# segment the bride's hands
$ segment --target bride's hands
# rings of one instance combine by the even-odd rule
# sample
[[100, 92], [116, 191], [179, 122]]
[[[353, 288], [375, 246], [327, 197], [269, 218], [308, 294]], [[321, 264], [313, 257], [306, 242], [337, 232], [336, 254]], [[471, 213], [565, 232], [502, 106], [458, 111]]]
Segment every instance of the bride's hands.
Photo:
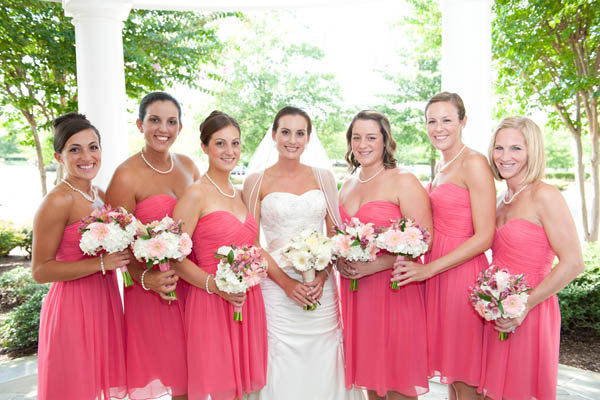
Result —
[[308, 306], [312, 306], [313, 302], [309, 299], [309, 293], [312, 288], [308, 284], [304, 284], [292, 278], [289, 278], [284, 285], [283, 288], [287, 296], [291, 299], [297, 304], [302, 307]]
[[307, 294], [307, 297], [313, 301], [313, 304], [319, 301], [323, 294], [323, 290], [325, 282], [328, 276], [327, 272], [324, 270], [316, 273], [315, 279], [311, 282], [303, 284], [311, 288]]

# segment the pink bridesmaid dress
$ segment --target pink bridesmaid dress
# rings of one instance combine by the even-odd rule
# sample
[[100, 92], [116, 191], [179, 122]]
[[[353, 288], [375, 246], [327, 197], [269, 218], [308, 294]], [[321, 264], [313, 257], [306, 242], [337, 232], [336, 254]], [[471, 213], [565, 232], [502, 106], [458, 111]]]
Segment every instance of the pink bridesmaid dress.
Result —
[[[556, 393], [559, 352], [561, 319], [557, 296], [553, 295], [532, 309], [521, 324], [505, 341], [500, 341], [493, 322], [485, 322], [482, 368], [482, 376], [479, 391], [494, 399], [519, 400], [532, 399], [547, 400], [556, 398]], [[493, 264], [499, 267], [508, 269], [511, 274], [524, 274], [528, 285], [532, 288], [536, 287], [550, 272], [555, 255], [549, 243], [543, 228], [531, 222], [521, 219], [510, 219], [496, 233], [492, 249], [493, 253]]]
[[[241, 399], [245, 394], [259, 390], [265, 385], [267, 361], [267, 336], [265, 310], [260, 285], [253, 286], [248, 290], [246, 299], [242, 309], [242, 322], [233, 321], [234, 307], [221, 297], [190, 285], [186, 303], [185, 326], [187, 341], [188, 373], [188, 396], [190, 400], [205, 399], [210, 395], [211, 400], [234, 399]], [[218, 260], [213, 256], [220, 246], [254, 244], [258, 229], [254, 218], [248, 213], [245, 221], [241, 222], [231, 213], [224, 211], [215, 211], [201, 217], [192, 236], [194, 257], [199, 267], [211, 274], [216, 274]]]
[[[391, 270], [386, 270], [358, 279], [358, 291], [350, 292], [350, 280], [341, 278], [341, 303], [346, 363], [345, 376], [347, 389], [353, 387], [375, 390], [379, 396], [385, 396], [386, 391], [395, 391], [408, 396], [417, 396], [428, 392], [426, 326], [423, 287], [424, 283], [413, 283], [396, 290], [390, 288]], [[371, 201], [362, 205], [354, 216], [364, 223], [372, 222], [377, 227], [390, 225], [390, 220], [401, 218], [401, 211], [398, 205], [387, 201]], [[342, 220], [347, 221], [353, 216], [349, 216], [341, 204], [340, 213]]]
[[[144, 290], [137, 282], [132, 286], [124, 289], [125, 320], [127, 345], [127, 368], [128, 390], [130, 399], [142, 399], [157, 398], [166, 394], [181, 395], [186, 394], [187, 382], [187, 375], [183, 313], [186, 283], [179, 279], [176, 289], [178, 300], [170, 302], [163, 300], [156, 292]], [[161, 219], [166, 215], [172, 216], [172, 212], [177, 200], [167, 194], [159, 194], [145, 199], [137, 204], [135, 216], [143, 223]]]
[[[47, 400], [63, 399], [68, 400], [113, 398], [123, 398], [127, 395], [126, 388], [125, 352], [123, 313], [115, 272], [97, 273], [75, 280], [53, 283], [41, 309], [38, 351], [38, 399]], [[81, 222], [66, 226], [56, 257], [56, 261], [77, 261], [88, 257], [83, 254], [79, 247]]]
[[[474, 284], [479, 273], [488, 267], [487, 257], [482, 253], [462, 264], [434, 276], [425, 282], [429, 368], [429, 376], [439, 376], [442, 383], [463, 382], [471, 386], [477, 386], [480, 381], [480, 371], [483, 336], [483, 321], [475, 311], [469, 300], [469, 287]], [[474, 234], [469, 194], [469, 190], [447, 182], [429, 190], [434, 224], [434, 233], [432, 250], [425, 255], [425, 262], [428, 263], [451, 252]]]

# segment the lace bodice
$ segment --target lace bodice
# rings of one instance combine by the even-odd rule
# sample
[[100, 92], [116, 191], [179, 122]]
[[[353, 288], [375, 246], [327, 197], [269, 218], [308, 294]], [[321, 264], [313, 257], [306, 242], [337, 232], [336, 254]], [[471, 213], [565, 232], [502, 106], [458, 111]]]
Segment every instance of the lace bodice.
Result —
[[280, 251], [296, 236], [303, 230], [323, 230], [326, 213], [326, 204], [324, 195], [320, 190], [314, 189], [299, 195], [286, 192], [273, 192], [264, 197], [261, 202], [261, 226], [267, 250], [282, 269], [285, 267]]

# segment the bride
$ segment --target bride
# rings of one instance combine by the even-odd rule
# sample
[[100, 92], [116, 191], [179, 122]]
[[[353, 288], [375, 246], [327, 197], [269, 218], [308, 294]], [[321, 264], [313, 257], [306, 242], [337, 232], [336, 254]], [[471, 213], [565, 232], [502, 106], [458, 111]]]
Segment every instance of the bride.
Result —
[[[304, 230], [317, 230], [322, 232], [325, 226], [329, 235], [334, 234], [334, 228], [340, 221], [337, 203], [337, 187], [332, 173], [311, 161], [312, 167], [300, 162], [304, 152], [320, 165], [327, 166], [327, 157], [315, 134], [311, 137], [311, 119], [305, 111], [294, 107], [285, 107], [276, 114], [270, 138], [266, 135], [250, 162], [249, 171], [261, 169], [249, 175], [244, 183], [244, 200], [261, 228], [269, 262], [268, 279], [262, 280], [261, 285], [266, 310], [268, 339], [267, 385], [259, 392], [251, 395], [250, 399], [362, 399], [361, 391], [346, 391], [344, 383], [344, 367], [341, 326], [339, 312], [336, 280], [330, 266], [316, 274], [314, 281], [303, 284], [302, 275], [284, 260], [282, 252], [292, 238]], [[305, 311], [304, 306], [318, 305], [315, 310]]]

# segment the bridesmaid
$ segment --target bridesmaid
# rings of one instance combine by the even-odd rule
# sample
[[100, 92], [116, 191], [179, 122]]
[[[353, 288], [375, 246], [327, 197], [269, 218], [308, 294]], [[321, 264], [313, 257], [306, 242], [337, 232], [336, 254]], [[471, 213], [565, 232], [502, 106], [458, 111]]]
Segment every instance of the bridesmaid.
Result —
[[54, 120], [54, 157], [64, 168], [66, 176], [44, 199], [34, 218], [32, 271], [34, 279], [39, 283], [54, 282], [43, 304], [41, 313], [38, 352], [38, 399], [58, 399], [75, 400], [118, 397], [123, 399], [126, 395], [125, 349], [123, 313], [114, 269], [129, 263], [128, 251], [94, 257], [85, 256], [79, 248], [81, 219], [91, 214], [94, 208], [102, 206], [103, 193], [91, 184], [101, 165], [100, 135], [97, 129], [81, 114], [69, 113]]
[[[341, 301], [344, 330], [344, 347], [346, 358], [346, 385], [368, 389], [369, 399], [403, 399], [414, 398], [428, 391], [425, 306], [422, 283], [411, 283], [397, 290], [390, 289], [390, 276], [396, 256], [381, 253], [374, 262], [347, 262], [341, 259], [338, 266], [343, 277], [341, 288]], [[392, 136], [389, 120], [378, 111], [364, 110], [355, 116], [346, 133], [348, 148], [346, 159], [353, 173], [360, 167], [360, 172], [343, 184], [340, 193], [340, 215], [344, 221], [356, 216], [363, 223], [373, 222], [378, 227], [390, 225], [390, 220], [405, 217], [413, 219], [433, 233], [432, 217], [427, 193], [414, 175], [397, 167], [394, 155], [396, 144]], [[350, 291], [350, 279], [360, 278], [358, 291]]]
[[[174, 217], [183, 221], [184, 230], [192, 237], [194, 262], [188, 259], [176, 265], [177, 273], [190, 284], [186, 303], [185, 328], [187, 340], [188, 378], [188, 399], [205, 399], [210, 395], [211, 400], [232, 399], [241, 399], [249, 393], [259, 390], [265, 383], [267, 355], [267, 338], [264, 305], [260, 285], [255, 285], [244, 294], [229, 294], [221, 291], [216, 287], [215, 276], [218, 260], [213, 256], [219, 247], [234, 244], [239, 246], [254, 244], [257, 234], [257, 224], [245, 206], [240, 193], [229, 181], [230, 173], [239, 161], [241, 148], [240, 130], [237, 122], [228, 115], [214, 110], [200, 126], [201, 147], [209, 159], [209, 170], [197, 181], [187, 188], [174, 210]], [[242, 306], [243, 322], [233, 321], [234, 306]]]
[[[522, 317], [485, 323], [482, 379], [478, 389], [491, 399], [556, 399], [561, 317], [556, 294], [583, 271], [584, 267], [580, 244], [574, 222], [565, 200], [556, 188], [541, 181], [545, 170], [545, 157], [541, 129], [528, 118], [516, 116], [504, 119], [494, 133], [489, 148], [489, 157], [495, 178], [506, 181], [507, 191], [498, 198], [496, 213], [496, 233], [492, 248], [494, 265], [508, 269], [511, 274], [524, 274], [528, 284], [532, 288]], [[511, 332], [507, 341], [498, 341], [498, 332]], [[556, 254], [560, 262], [551, 268]]]
[[[131, 399], [156, 398], [170, 393], [176, 399], [185, 399], [187, 383], [186, 354], [183, 321], [184, 286], [178, 285], [176, 289], [179, 301], [174, 301], [166, 294], [172, 291], [178, 278], [173, 270], [161, 272], [157, 269], [147, 270], [134, 260], [129, 269], [136, 284], [124, 290], [125, 321], [126, 325], [128, 394]], [[199, 177], [199, 172], [191, 159], [183, 155], [169, 152], [182, 127], [180, 106], [176, 99], [164, 92], [152, 92], [143, 98], [139, 107], [138, 129], [144, 134], [145, 145], [139, 152], [130, 157], [118, 167], [107, 189], [107, 202], [114, 206], [123, 206], [143, 223], [161, 219], [166, 215], [171, 215], [176, 202], [186, 188]]]
[[462, 100], [456, 93], [442, 92], [432, 97], [426, 105], [425, 112], [428, 135], [433, 145], [442, 152], [443, 162], [438, 165], [435, 177], [429, 188], [435, 230], [432, 250], [425, 257], [425, 265], [404, 261], [398, 262], [392, 279], [403, 285], [426, 280], [426, 301], [429, 371], [429, 376], [440, 376], [441, 382], [449, 384], [449, 398], [463, 400], [477, 397], [477, 387], [480, 381], [483, 322], [470, 303], [467, 291], [474, 283], [479, 272], [489, 267], [484, 253], [491, 245], [494, 233], [495, 201], [495, 189], [492, 174], [485, 156], [466, 146], [462, 141], [462, 131], [467, 121]]

